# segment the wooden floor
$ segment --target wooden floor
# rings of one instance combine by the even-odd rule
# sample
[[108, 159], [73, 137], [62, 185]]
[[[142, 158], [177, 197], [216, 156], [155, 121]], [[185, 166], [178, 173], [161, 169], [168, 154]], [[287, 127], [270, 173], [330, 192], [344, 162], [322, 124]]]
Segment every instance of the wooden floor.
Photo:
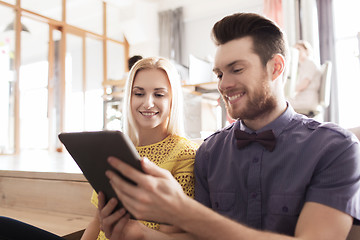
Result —
[[[61, 236], [84, 229], [93, 217], [95, 212], [95, 207], [90, 204], [90, 198], [92, 189], [71, 157], [66, 153], [49, 153], [46, 151], [26, 151], [17, 156], [0, 155], [0, 215], [14, 218], [46, 230]], [[353, 228], [348, 240], [360, 240], [360, 227], [357, 226]]]
[[95, 207], [91, 205], [90, 200], [92, 189], [82, 174], [80, 169], [72, 159], [68, 153], [49, 153], [46, 151], [25, 151], [18, 155], [0, 155], [0, 215], [10, 217], [33, 225], [62, 236], [85, 228], [94, 215]]
[[32, 208], [18, 208], [0, 207], [0, 215], [10, 217], [32, 225], [48, 231], [60, 236], [63, 236], [68, 234], [85, 228], [92, 218], [92, 217], [80, 215], [54, 212], [38, 210], [30, 209]]

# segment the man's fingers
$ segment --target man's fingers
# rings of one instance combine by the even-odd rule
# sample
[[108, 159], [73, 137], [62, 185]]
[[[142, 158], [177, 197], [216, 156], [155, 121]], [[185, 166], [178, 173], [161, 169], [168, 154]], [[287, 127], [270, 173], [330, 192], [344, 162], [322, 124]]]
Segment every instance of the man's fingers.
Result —
[[[109, 157], [108, 160], [110, 164], [122, 174], [136, 183], [140, 185], [147, 182], [148, 181], [147, 176], [131, 166], [114, 157]], [[157, 166], [157, 165], [150, 161], [146, 158], [143, 158], [139, 161], [141, 161], [141, 165], [145, 173], [155, 177], [167, 178], [171, 178], [171, 176], [170, 172], [164, 169]]]
[[137, 187], [124, 180], [124, 179], [117, 174], [111, 171], [106, 171], [106, 176], [110, 179], [110, 183], [117, 194], [120, 200], [122, 201], [122, 195], [127, 194], [125, 195], [135, 196], [137, 196], [136, 195], [138, 191]]
[[[146, 201], [148, 201], [148, 196], [138, 187], [128, 183], [119, 177], [114, 173], [111, 172], [106, 175], [109, 175], [111, 179], [110, 182], [111, 185], [117, 195], [119, 199], [121, 199], [124, 208], [133, 214], [138, 218], [140, 217], [135, 210], [134, 207], [138, 205], [139, 200]], [[143, 196], [139, 198], [139, 196]]]
[[165, 170], [166, 169], [161, 168], [154, 163], [150, 161], [146, 158], [142, 158], [144, 159], [141, 159], [141, 165], [145, 173], [146, 173], [155, 177], [167, 178], [172, 177], [169, 171]]
[[122, 175], [139, 184], [139, 182], [144, 181], [144, 179], [145, 175], [136, 169], [129, 165], [114, 157], [109, 157], [108, 160], [109, 164], [121, 173]]

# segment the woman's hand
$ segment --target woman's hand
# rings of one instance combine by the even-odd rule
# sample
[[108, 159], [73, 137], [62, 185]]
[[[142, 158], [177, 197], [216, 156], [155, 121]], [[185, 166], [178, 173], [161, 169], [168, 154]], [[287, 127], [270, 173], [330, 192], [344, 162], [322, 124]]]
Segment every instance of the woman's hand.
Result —
[[104, 232], [106, 237], [111, 240], [128, 240], [143, 239], [143, 235], [141, 230], [144, 226], [140, 223], [134, 220], [130, 219], [129, 215], [124, 208], [113, 212], [117, 203], [117, 199], [113, 198], [105, 205], [105, 197], [103, 193], [99, 191], [98, 198], [98, 213], [100, 225], [100, 229]]

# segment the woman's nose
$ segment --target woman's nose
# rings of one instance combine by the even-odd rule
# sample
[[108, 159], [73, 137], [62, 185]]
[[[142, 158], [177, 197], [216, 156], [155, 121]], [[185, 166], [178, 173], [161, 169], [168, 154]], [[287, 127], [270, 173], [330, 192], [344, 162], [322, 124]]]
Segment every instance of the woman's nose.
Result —
[[144, 103], [144, 107], [147, 109], [149, 109], [153, 107], [154, 105], [154, 100], [152, 95], [148, 96], [147, 96]]

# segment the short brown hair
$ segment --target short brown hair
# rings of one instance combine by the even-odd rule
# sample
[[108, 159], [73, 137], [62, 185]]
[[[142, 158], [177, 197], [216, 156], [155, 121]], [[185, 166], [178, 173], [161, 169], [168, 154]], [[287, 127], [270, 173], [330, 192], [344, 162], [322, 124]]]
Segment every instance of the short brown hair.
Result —
[[237, 13], [226, 17], [214, 24], [212, 31], [212, 38], [216, 45], [222, 45], [232, 40], [250, 36], [253, 41], [254, 51], [260, 58], [264, 66], [276, 54], [282, 54], [286, 60], [287, 54], [286, 40], [282, 31], [274, 22], [260, 15], [253, 13]]
[[138, 61], [144, 58], [140, 55], [136, 55], [132, 56], [132, 57], [128, 59], [128, 70], [130, 71], [133, 65]]

